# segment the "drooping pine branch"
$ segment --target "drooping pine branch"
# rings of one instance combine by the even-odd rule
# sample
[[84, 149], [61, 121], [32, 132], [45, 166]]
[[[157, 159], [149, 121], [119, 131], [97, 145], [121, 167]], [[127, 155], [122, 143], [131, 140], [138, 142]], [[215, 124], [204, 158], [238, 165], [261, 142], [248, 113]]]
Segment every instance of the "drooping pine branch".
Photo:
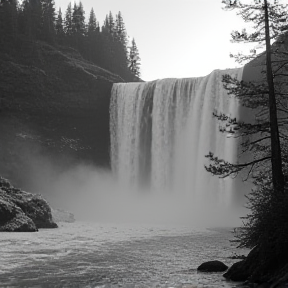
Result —
[[223, 113], [217, 114], [219, 113], [215, 110], [213, 113], [213, 117], [217, 118], [220, 123], [221, 121], [222, 125], [219, 125], [219, 131], [223, 133], [226, 133], [235, 134], [235, 136], [243, 136], [252, 135], [258, 133], [268, 133], [270, 132], [269, 127], [269, 123], [268, 121], [264, 121], [257, 123], [251, 124], [253, 123], [246, 123], [243, 121], [237, 121], [237, 119], [236, 118], [232, 118]]
[[209, 152], [209, 154], [204, 156], [209, 159], [210, 163], [209, 166], [205, 166], [206, 171], [212, 173], [210, 174], [218, 176], [221, 178], [225, 178], [232, 175], [232, 176], [236, 177], [240, 171], [241, 171], [246, 168], [250, 168], [249, 174], [251, 174], [256, 166], [258, 164], [265, 161], [270, 160], [271, 160], [271, 156], [266, 156], [249, 162], [238, 164], [233, 164], [217, 157], [211, 152]]
[[251, 82], [241, 81], [226, 74], [227, 75], [223, 75], [222, 80], [224, 88], [228, 91], [228, 95], [235, 95], [240, 101], [241, 105], [250, 108], [258, 108], [262, 106], [268, 106], [268, 95], [267, 97], [268, 91], [267, 84], [263, 81], [255, 83]]

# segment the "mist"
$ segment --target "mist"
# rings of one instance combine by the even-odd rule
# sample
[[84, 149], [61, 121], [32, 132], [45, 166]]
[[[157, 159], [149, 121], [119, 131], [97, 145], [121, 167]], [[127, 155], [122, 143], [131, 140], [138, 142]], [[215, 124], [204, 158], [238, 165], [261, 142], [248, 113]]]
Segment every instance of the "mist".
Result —
[[42, 194], [54, 209], [63, 209], [73, 213], [75, 216], [76, 220], [109, 223], [159, 224], [172, 225], [189, 225], [195, 227], [219, 227], [236, 226], [240, 224], [239, 216], [243, 216], [243, 212], [242, 205], [237, 204], [233, 205], [217, 200], [216, 197], [204, 197], [204, 194], [199, 193], [196, 195], [193, 193], [189, 194], [171, 189], [155, 190], [121, 185], [109, 169], [102, 169], [90, 164], [84, 163], [77, 164], [67, 167], [57, 159], [50, 156], [32, 153], [28, 156], [26, 151], [25, 158], [27, 162], [26, 180], [27, 185], [33, 192]]
[[[103, 222], [190, 225], [196, 227], [218, 227], [237, 226], [241, 224], [240, 216], [245, 216], [243, 197], [247, 190], [240, 179], [232, 180], [231, 178], [219, 179], [204, 170], [206, 154], [211, 151], [221, 158], [233, 162], [237, 161], [238, 145], [237, 138], [225, 137], [219, 130], [219, 125], [212, 116], [213, 111], [222, 111], [227, 115], [239, 116], [239, 104], [236, 99], [227, 96], [227, 92], [218, 81], [226, 72], [241, 78], [242, 69], [233, 69], [226, 71], [216, 70], [205, 77], [186, 79], [167, 79], [148, 83], [114, 84], [112, 92], [110, 110], [111, 160], [112, 173], [109, 169], [102, 169], [90, 163], [75, 160], [46, 154], [35, 148], [25, 151], [25, 155], [27, 187], [33, 192], [41, 193], [50, 203], [52, 207], [67, 210], [73, 213], [77, 220]], [[232, 127], [224, 127], [230, 131]]]

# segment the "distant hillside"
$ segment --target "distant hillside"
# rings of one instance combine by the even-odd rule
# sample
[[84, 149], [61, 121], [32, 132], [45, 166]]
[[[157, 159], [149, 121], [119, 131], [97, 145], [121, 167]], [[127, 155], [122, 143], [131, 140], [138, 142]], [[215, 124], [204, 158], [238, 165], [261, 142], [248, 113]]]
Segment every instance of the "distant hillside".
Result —
[[38, 157], [38, 155], [45, 155], [65, 164], [83, 161], [92, 163], [102, 167], [109, 167], [109, 103], [112, 84], [116, 82], [124, 82], [122, 78], [83, 59], [77, 51], [71, 48], [63, 47], [53, 47], [44, 42], [31, 42], [18, 38], [16, 44], [7, 49], [0, 48], [0, 131], [1, 135], [0, 144], [0, 174], [12, 180], [21, 186], [28, 172], [29, 157]]

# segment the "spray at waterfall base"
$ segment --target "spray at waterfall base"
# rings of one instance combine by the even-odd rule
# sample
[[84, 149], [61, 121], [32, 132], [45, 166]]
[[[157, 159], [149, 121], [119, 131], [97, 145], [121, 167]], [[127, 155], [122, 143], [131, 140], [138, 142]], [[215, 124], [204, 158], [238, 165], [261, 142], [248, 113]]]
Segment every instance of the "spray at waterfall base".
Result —
[[114, 84], [112, 91], [110, 106], [111, 164], [113, 173], [116, 177], [121, 191], [117, 199], [119, 206], [122, 198], [129, 203], [129, 208], [122, 213], [128, 218], [138, 218], [149, 221], [153, 219], [161, 221], [190, 223], [196, 225], [204, 225], [223, 226], [239, 224], [239, 216], [243, 214], [243, 191], [245, 187], [240, 179], [233, 179], [229, 178], [221, 179], [212, 176], [205, 171], [204, 165], [208, 164], [205, 157], [210, 151], [219, 157], [233, 163], [237, 162], [238, 146], [238, 139], [219, 132], [219, 124], [213, 116], [214, 111], [221, 112], [231, 117], [238, 118], [240, 106], [235, 96], [227, 95], [227, 91], [223, 88], [222, 75], [228, 74], [241, 80], [242, 74], [242, 69], [231, 69], [223, 71], [216, 70], [206, 77], [181, 79], [166, 79], [143, 83]]

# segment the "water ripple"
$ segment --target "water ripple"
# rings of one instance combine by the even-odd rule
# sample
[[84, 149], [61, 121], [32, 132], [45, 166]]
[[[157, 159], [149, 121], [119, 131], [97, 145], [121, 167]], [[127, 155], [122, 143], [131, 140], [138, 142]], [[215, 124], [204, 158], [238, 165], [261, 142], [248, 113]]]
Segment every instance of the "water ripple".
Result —
[[[202, 229], [192, 229], [188, 227], [180, 227], [140, 226], [86, 223], [77, 222], [72, 224], [62, 224], [59, 229], [43, 229], [36, 233], [1, 233], [0, 246], [1, 261], [0, 266], [0, 287], [101, 287], [105, 288], [120, 287], [180, 287], [184, 288], [215, 287], [233, 287], [232, 283], [226, 282], [220, 273], [197, 273], [196, 269], [202, 262], [210, 260], [217, 259], [231, 265], [235, 260], [227, 258], [236, 251], [229, 241], [233, 237], [229, 231], [214, 231]], [[242, 250], [238, 254], [244, 254], [248, 251]]]

